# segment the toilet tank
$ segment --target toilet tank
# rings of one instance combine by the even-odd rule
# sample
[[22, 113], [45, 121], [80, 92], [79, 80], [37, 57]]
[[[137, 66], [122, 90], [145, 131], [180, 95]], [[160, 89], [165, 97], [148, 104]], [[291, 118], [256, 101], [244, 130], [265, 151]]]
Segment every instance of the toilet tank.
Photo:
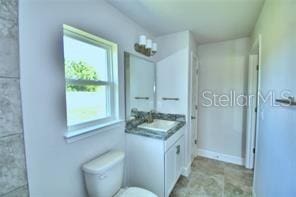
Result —
[[83, 165], [83, 169], [85, 180], [86, 186], [88, 193], [89, 197], [112, 197], [121, 187], [123, 178], [124, 160], [124, 152], [116, 150], [108, 152], [93, 160]]

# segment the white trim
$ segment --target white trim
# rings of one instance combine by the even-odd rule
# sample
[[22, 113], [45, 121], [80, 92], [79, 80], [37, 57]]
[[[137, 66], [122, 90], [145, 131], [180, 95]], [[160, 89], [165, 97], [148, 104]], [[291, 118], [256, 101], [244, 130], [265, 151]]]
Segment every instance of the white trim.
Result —
[[198, 155], [198, 148], [196, 144], [196, 147], [194, 151], [193, 150], [193, 155], [195, 159]]
[[254, 186], [252, 189], [252, 197], [256, 197], [256, 194]]
[[189, 176], [191, 172], [191, 162], [190, 162], [187, 164], [188, 165], [183, 167], [181, 175], [186, 176], [184, 177], [189, 177]]
[[[259, 56], [258, 59], [259, 63], [258, 80], [258, 91], [261, 92], [261, 79], [262, 73], [261, 75], [262, 69], [262, 35], [260, 34], [259, 33], [257, 39], [258, 45], [258, 52]], [[258, 140], [260, 124], [260, 117], [262, 112], [260, 100], [258, 98], [257, 105], [257, 109], [258, 107], [257, 113], [257, 117], [256, 134], [256, 138], [255, 142], [256, 152], [258, 153], [259, 151]], [[253, 187], [254, 188], [255, 188], [256, 182], [257, 166], [256, 168], [258, 158], [258, 154], [255, 154], [254, 170]]]
[[86, 128], [88, 129], [83, 129], [83, 131], [78, 130], [69, 132], [65, 132], [64, 137], [67, 143], [71, 143], [97, 134], [103, 132], [111, 130], [121, 126], [124, 127], [124, 125], [125, 121], [121, 120], [115, 120], [117, 121], [108, 122], [107, 124], [103, 124], [91, 127]]
[[[104, 128], [122, 122], [119, 118], [119, 86], [118, 63], [118, 46], [117, 44], [94, 35], [88, 33], [79, 29], [64, 24], [63, 29], [64, 45], [65, 43], [65, 38], [70, 37], [76, 40], [106, 49], [108, 57], [107, 60], [107, 72], [108, 76], [107, 81], [93, 80], [81, 80], [65, 79], [66, 84], [71, 84], [94, 85], [98, 86], [102, 85], [106, 86], [107, 116], [101, 119], [93, 120], [85, 122], [80, 122], [71, 126], [69, 120], [69, 113], [67, 116], [68, 130], [63, 134], [66, 139], [78, 136], [73, 140], [68, 140], [72, 142], [84, 137], [80, 136], [85, 133], [87, 134], [84, 136], [90, 136], [89, 132], [93, 132], [97, 133], [99, 129], [100, 130]], [[69, 94], [66, 94], [66, 103], [68, 99]]]
[[[187, 120], [189, 124], [188, 123], [189, 135], [189, 145], [190, 149], [189, 151], [191, 163], [197, 155], [197, 144], [194, 144], [192, 140], [197, 140], [198, 133], [198, 111], [194, 112], [192, 111], [193, 105], [192, 107], [193, 101], [193, 92], [197, 90], [196, 94], [197, 100], [198, 98], [198, 87], [197, 85], [196, 90], [193, 90], [193, 85], [192, 80], [193, 82], [192, 74], [196, 72], [197, 69], [199, 72], [199, 60], [197, 54], [192, 51], [191, 49], [190, 53], [189, 78], [189, 94], [188, 103], [189, 101], [188, 110], [188, 115]], [[195, 116], [196, 117], [195, 122], [196, 125], [195, 126], [196, 131], [193, 131], [192, 121], [191, 116]], [[193, 65], [193, 61], [195, 57], [196, 61], [196, 65]], [[196, 139], [192, 139], [193, 132], [195, 132], [194, 137]], [[198, 86], [198, 75], [197, 77], [197, 81], [196, 82]], [[198, 104], [198, 100], [197, 103], [195, 104]]]
[[[257, 113], [252, 112], [248, 112], [248, 118], [246, 134], [246, 158], [245, 167], [250, 169], [254, 168], [253, 189], [253, 196], [255, 197], [256, 196], [255, 191], [256, 179], [257, 169], [256, 167], [258, 154], [254, 154], [253, 152], [253, 148], [255, 148], [256, 152], [258, 153], [259, 148], [258, 143], [258, 139], [260, 124], [260, 117], [262, 112], [260, 100], [261, 99], [257, 98]], [[254, 85], [255, 87], [254, 81], [256, 81], [258, 87], [256, 91], [261, 92], [261, 74], [262, 68], [261, 57], [262, 51], [261, 53], [262, 43], [262, 35], [260, 34], [259, 33], [253, 44], [249, 53], [250, 61], [249, 82], [249, 86], [248, 91], [249, 94], [254, 92]], [[258, 74], [257, 72], [255, 68], [254, 70], [254, 58], [256, 58], [258, 62], [256, 62], [259, 66]], [[250, 108], [247, 110], [250, 111]]]
[[[247, 118], [246, 139], [246, 144], [245, 163], [245, 167], [249, 169], [253, 169], [254, 167], [254, 156], [253, 148], [255, 148], [255, 146], [256, 123], [257, 113], [255, 112], [256, 106], [258, 112], [257, 101], [256, 103], [252, 103], [248, 102], [247, 113]], [[248, 76], [249, 74], [248, 81], [248, 95], [257, 95], [257, 88], [258, 84], [257, 77], [257, 66], [259, 63], [258, 59], [260, 55], [256, 54], [250, 54], [249, 57], [249, 69]]]
[[207, 150], [203, 149], [198, 149], [198, 155], [204, 157], [221, 161], [229, 163], [231, 163], [239, 165], [244, 165], [244, 158], [230, 155], [220, 153]]

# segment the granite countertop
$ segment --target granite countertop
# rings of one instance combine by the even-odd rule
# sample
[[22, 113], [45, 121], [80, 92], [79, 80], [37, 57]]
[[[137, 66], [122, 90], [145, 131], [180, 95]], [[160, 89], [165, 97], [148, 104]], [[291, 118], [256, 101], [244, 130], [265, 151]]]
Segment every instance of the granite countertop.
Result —
[[146, 112], [134, 112], [137, 114], [132, 114], [137, 118], [127, 121], [126, 124], [125, 132], [127, 133], [149, 137], [162, 140], [166, 140], [171, 136], [174, 134], [181, 128], [185, 125], [185, 115], [173, 114], [156, 113], [152, 113], [153, 119], [167, 120], [174, 121], [178, 122], [178, 124], [167, 132], [162, 132], [139, 128], [137, 126], [145, 122], [145, 120], [147, 117], [148, 113]]
[[167, 139], [174, 134], [181, 128], [185, 125], [185, 122], [181, 121], [178, 121], [178, 124], [167, 132], [162, 132], [154, 131], [146, 129], [139, 128], [137, 127], [129, 129], [126, 128], [125, 131], [127, 133], [149, 137], [157, 139], [165, 140]]

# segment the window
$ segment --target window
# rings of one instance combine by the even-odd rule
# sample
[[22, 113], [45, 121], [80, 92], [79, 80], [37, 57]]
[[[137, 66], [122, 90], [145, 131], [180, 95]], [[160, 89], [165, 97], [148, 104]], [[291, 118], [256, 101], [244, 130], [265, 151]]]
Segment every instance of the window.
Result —
[[118, 54], [117, 44], [103, 39], [64, 24], [64, 34], [63, 38], [64, 44], [64, 52], [65, 70], [66, 92], [67, 123], [68, 129], [65, 137], [71, 137], [100, 128], [113, 123], [118, 120], [118, 93], [117, 52]]

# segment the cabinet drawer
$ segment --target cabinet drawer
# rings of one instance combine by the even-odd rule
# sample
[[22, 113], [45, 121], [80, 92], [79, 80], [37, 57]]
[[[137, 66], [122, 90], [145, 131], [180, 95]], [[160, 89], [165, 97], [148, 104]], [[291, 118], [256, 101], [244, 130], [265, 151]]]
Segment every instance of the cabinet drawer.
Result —
[[175, 144], [177, 140], [181, 138], [184, 134], [185, 129], [186, 125], [185, 125], [181, 128], [174, 134], [165, 141], [164, 146], [165, 152], [166, 152]]

